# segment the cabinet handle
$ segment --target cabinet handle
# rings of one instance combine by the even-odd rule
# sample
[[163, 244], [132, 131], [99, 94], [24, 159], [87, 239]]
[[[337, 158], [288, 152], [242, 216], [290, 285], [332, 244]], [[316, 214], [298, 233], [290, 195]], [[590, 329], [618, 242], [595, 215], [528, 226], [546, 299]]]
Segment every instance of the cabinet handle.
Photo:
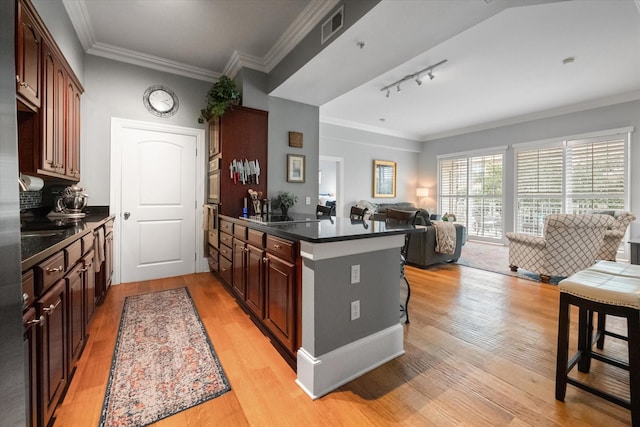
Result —
[[50, 314], [54, 312], [56, 308], [60, 305], [61, 301], [62, 300], [57, 300], [59, 301], [55, 304], [56, 305], [52, 304], [48, 307], [43, 308], [43, 310], [45, 313]]
[[63, 266], [58, 266], [60, 267], [54, 268], [47, 267], [45, 271], [49, 274], [57, 272], [63, 271]]
[[46, 322], [46, 318], [42, 315], [37, 319], [36, 319], [26, 322], [25, 326], [26, 325], [42, 325]]
[[283, 247], [279, 244], [274, 244], [274, 248], [276, 249], [280, 249]]
[[267, 257], [263, 257], [262, 259], [265, 264], [268, 262], [268, 258]]
[[20, 80], [20, 76], [18, 75], [16, 75], [16, 82], [18, 83], [22, 82]]
[[24, 82], [20, 82], [19, 85], [24, 88], [25, 87], [29, 86], [28, 85], [28, 84]]
[[81, 268], [78, 272], [79, 275], [83, 275], [81, 274], [88, 271], [88, 267], [83, 267], [85, 268]]
[[28, 304], [30, 300], [30, 297], [28, 293], [23, 293], [23, 307], [26, 307]]

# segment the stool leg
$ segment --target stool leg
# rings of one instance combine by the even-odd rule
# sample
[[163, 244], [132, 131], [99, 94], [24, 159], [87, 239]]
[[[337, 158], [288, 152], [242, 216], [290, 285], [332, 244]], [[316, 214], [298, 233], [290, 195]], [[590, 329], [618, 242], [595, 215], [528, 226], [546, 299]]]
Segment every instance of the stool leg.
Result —
[[605, 335], [606, 321], [606, 314], [598, 312], [597, 335], [597, 340], [596, 345], [598, 349], [602, 350], [604, 346]]
[[570, 319], [569, 302], [569, 295], [561, 291], [560, 296], [559, 312], [558, 329], [557, 355], [556, 378], [556, 400], [564, 401], [566, 393], [567, 383], [568, 353]]
[[640, 426], [640, 311], [634, 310], [627, 319], [628, 329], [628, 340], [629, 364], [630, 386], [630, 397], [632, 421], [632, 426]]
[[582, 307], [579, 308], [578, 343], [578, 349], [579, 355], [578, 366], [578, 370], [584, 373], [588, 373], [590, 369], [591, 355], [590, 356], [592, 341], [593, 312]]

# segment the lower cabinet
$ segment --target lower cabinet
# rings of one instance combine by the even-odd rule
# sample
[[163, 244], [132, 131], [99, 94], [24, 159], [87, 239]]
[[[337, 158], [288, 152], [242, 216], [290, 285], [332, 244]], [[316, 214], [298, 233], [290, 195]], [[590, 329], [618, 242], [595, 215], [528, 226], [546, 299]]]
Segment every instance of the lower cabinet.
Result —
[[82, 269], [85, 293], [84, 304], [84, 320], [85, 334], [88, 330], [88, 325], [95, 311], [96, 303], [96, 294], [95, 290], [96, 278], [94, 259], [94, 251], [92, 250], [82, 258]]
[[264, 266], [267, 260], [264, 249], [247, 244], [246, 251], [246, 284], [245, 301], [248, 308], [257, 316], [263, 320], [264, 316]]
[[231, 282], [232, 288], [239, 298], [243, 299], [245, 298], [246, 256], [246, 243], [239, 239], [235, 238], [233, 239], [232, 254], [232, 280]]
[[26, 427], [37, 427], [38, 423], [37, 414], [37, 392], [38, 388], [37, 375], [37, 325], [42, 324], [41, 320], [36, 318], [36, 312], [34, 308], [29, 308], [23, 314], [25, 367], [26, 391], [27, 402], [26, 409]]
[[267, 253], [266, 257], [265, 290], [265, 322], [267, 326], [278, 338], [286, 347], [289, 351], [294, 352], [297, 350], [296, 345], [296, 333], [295, 329], [296, 321], [296, 267], [293, 263], [286, 261]]
[[38, 411], [40, 420], [38, 424], [42, 426], [47, 426], [50, 420], [68, 381], [67, 356], [68, 341], [67, 330], [67, 309], [66, 280], [62, 279], [55, 284], [36, 302], [37, 316], [43, 316], [43, 321], [39, 326], [37, 335], [39, 360], [39, 388]]
[[84, 315], [85, 307], [85, 285], [83, 267], [83, 263], [78, 263], [69, 273], [66, 279], [67, 283], [68, 305], [68, 319], [69, 325], [68, 329], [69, 343], [69, 371], [72, 372], [77, 361], [84, 347], [85, 339], [85, 313]]

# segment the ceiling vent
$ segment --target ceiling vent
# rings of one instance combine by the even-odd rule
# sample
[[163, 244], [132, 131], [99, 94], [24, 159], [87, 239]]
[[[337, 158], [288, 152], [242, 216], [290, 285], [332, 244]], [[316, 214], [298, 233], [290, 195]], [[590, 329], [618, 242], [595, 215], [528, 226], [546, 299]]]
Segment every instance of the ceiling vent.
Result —
[[333, 15], [322, 24], [321, 31], [321, 44], [323, 44], [327, 41], [336, 33], [343, 27], [344, 21], [344, 6], [341, 6]]

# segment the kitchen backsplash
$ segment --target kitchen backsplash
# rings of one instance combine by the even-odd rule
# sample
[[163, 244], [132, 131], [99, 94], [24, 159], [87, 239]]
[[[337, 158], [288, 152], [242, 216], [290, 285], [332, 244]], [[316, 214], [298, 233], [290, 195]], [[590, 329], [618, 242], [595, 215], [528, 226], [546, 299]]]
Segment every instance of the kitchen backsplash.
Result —
[[43, 189], [38, 191], [28, 191], [19, 193], [20, 206], [20, 210], [47, 207], [51, 207], [54, 205], [55, 195], [52, 191], [59, 192], [62, 187], [58, 185], [52, 186], [45, 186]]

